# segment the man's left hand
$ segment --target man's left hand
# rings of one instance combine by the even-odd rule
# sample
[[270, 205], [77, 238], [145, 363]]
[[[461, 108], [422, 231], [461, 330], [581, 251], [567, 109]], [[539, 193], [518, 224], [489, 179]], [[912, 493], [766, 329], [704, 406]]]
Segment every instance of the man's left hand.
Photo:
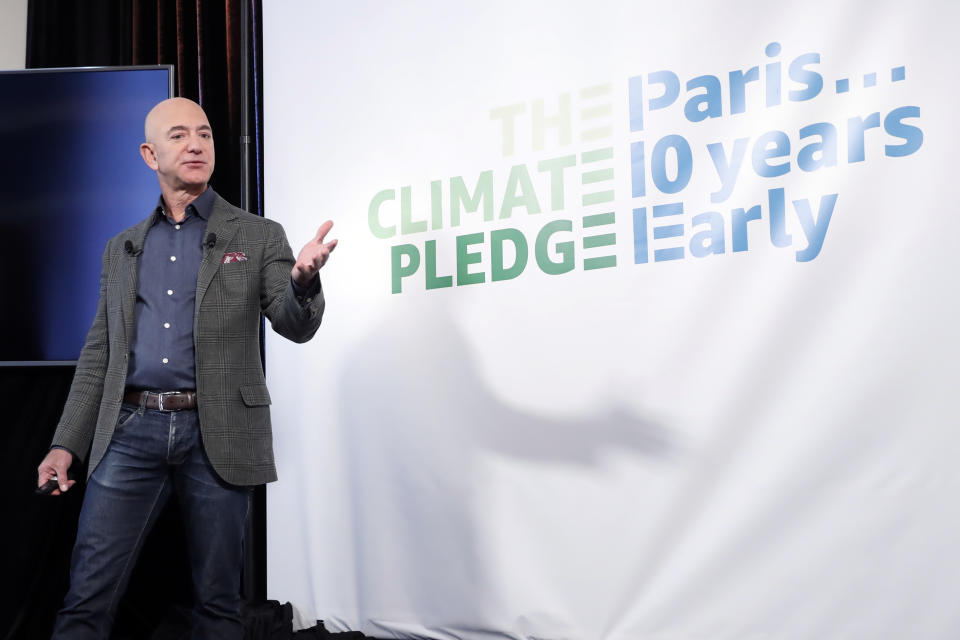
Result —
[[292, 279], [301, 287], [307, 288], [311, 285], [319, 270], [327, 261], [331, 252], [336, 248], [338, 240], [334, 239], [324, 244], [325, 237], [332, 227], [334, 222], [328, 220], [320, 226], [315, 237], [302, 248], [291, 272]]

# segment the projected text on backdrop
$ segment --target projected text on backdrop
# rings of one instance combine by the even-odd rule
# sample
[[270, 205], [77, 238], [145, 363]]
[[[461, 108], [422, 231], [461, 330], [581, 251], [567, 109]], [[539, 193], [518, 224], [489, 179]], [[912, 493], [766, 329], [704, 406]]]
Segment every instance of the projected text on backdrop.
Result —
[[[824, 96], [866, 91], [882, 82], [900, 83], [906, 80], [906, 66], [835, 77], [825, 83], [820, 53], [806, 52], [781, 61], [782, 45], [773, 41], [763, 50], [763, 63], [714, 75], [700, 75], [686, 79], [667, 69], [638, 75], [619, 83], [598, 84], [558, 96], [549, 111], [543, 99], [492, 108], [489, 113], [505, 158], [515, 154], [519, 129], [529, 130], [531, 151], [546, 151], [548, 137], [565, 151], [561, 154], [481, 171], [476, 175], [434, 180], [416, 192], [413, 186], [382, 189], [371, 198], [368, 210], [368, 228], [376, 238], [392, 242], [389, 282], [394, 295], [419, 276], [427, 290], [515, 279], [529, 269], [556, 276], [578, 269], [632, 268], [676, 260], [700, 259], [752, 249], [748, 230], [760, 225], [770, 246], [791, 251], [796, 262], [809, 262], [822, 253], [841, 193], [810, 192], [778, 184], [777, 179], [867, 161], [868, 140], [881, 140], [883, 157], [907, 157], [923, 145], [919, 105], [904, 105], [885, 111], [852, 112], [838, 120], [810, 122], [800, 127], [761, 130], [750, 136], [714, 140], [697, 128], [703, 123], [723, 118], [742, 118], [790, 103], [805, 103]], [[454, 240], [455, 267], [446, 272], [438, 265], [439, 242], [450, 242], [431, 233], [463, 226], [496, 227], [458, 235]], [[769, 181], [762, 201], [729, 202], [739, 181], [747, 175]], [[618, 157], [624, 160], [631, 206], [617, 205], [616, 174]], [[623, 87], [628, 123], [614, 121], [616, 88]], [[683, 123], [684, 130], [657, 131], [656, 122], [667, 115]], [[688, 189], [697, 175], [706, 171], [714, 185], [709, 191]], [[617, 232], [617, 221], [627, 217], [630, 233]], [[524, 216], [537, 219], [536, 224], [510, 224]], [[618, 124], [629, 132], [618, 136]]]

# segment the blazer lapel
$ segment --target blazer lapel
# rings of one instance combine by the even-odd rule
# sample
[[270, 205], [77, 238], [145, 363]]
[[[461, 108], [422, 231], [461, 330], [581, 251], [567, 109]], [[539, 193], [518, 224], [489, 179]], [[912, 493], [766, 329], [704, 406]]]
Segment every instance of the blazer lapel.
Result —
[[228, 203], [218, 195], [208, 220], [206, 235], [214, 234], [216, 238], [215, 246], [211, 249], [205, 249], [205, 254], [199, 269], [196, 293], [196, 307], [198, 311], [203, 298], [213, 278], [220, 266], [226, 248], [237, 231], [236, 215]]
[[135, 255], [131, 255], [125, 250], [121, 255], [122, 265], [119, 271], [119, 277], [121, 300], [121, 308], [125, 333], [124, 340], [133, 333], [133, 328], [138, 281], [139, 263], [147, 234], [154, 221], [155, 211], [150, 216], [134, 227], [121, 239], [124, 244], [128, 241], [132, 243]]

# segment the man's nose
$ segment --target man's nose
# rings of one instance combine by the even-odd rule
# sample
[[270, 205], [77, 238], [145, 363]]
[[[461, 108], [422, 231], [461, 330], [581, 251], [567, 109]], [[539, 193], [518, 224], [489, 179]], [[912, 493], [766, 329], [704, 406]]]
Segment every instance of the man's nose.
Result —
[[188, 139], [188, 151], [194, 152], [198, 152], [202, 151], [202, 141], [199, 135], [191, 135]]

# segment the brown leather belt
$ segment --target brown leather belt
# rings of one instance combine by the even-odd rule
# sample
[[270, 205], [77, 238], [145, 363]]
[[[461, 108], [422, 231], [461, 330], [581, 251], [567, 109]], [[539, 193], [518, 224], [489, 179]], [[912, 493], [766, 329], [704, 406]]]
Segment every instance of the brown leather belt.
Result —
[[197, 407], [197, 396], [196, 391], [181, 391], [157, 393], [148, 391], [132, 391], [126, 392], [123, 398], [124, 403], [143, 407], [149, 409], [164, 411], [174, 411], [194, 409]]

